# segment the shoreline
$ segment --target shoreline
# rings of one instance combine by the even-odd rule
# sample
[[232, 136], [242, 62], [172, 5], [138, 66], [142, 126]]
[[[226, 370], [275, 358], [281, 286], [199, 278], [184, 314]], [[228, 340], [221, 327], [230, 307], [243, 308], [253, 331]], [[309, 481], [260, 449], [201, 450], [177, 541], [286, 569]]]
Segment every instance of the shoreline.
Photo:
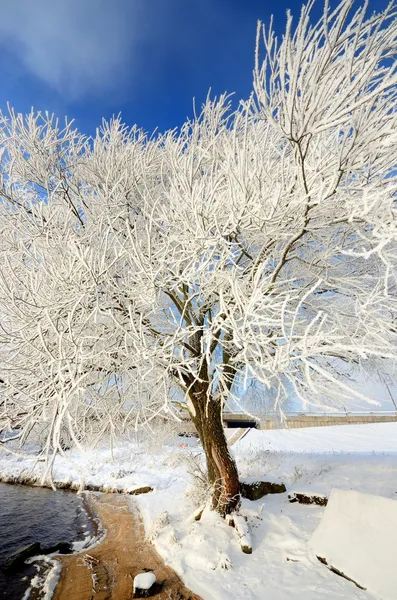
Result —
[[93, 484], [88, 483], [83, 485], [70, 481], [53, 481], [53, 486], [49, 481], [42, 482], [39, 476], [33, 476], [29, 477], [25, 475], [5, 476], [0, 474], [0, 483], [11, 485], [21, 485], [31, 487], [38, 487], [46, 489], [51, 489], [55, 491], [69, 491], [77, 493], [90, 492], [99, 492], [107, 494], [138, 495], [153, 492], [154, 488], [150, 486], [143, 486], [131, 489], [127, 488], [123, 488], [120, 486], [116, 486]]
[[3, 507], [0, 528], [1, 539], [0, 548], [0, 598], [23, 598], [33, 600], [37, 598], [50, 598], [48, 586], [55, 578], [54, 566], [61, 566], [53, 559], [57, 552], [75, 552], [93, 543], [103, 533], [99, 530], [100, 522], [91, 505], [89, 494], [78, 494], [63, 490], [57, 492], [37, 486], [8, 485], [0, 482], [0, 501]]
[[[93, 499], [89, 493], [83, 493], [81, 498], [82, 508], [90, 525], [90, 535], [87, 539], [77, 540], [72, 543], [76, 550], [71, 554], [53, 554], [33, 556], [28, 559], [28, 562], [35, 565], [37, 570], [36, 574], [31, 581], [21, 600], [52, 600], [60, 580], [63, 566], [62, 559], [67, 556], [74, 556], [77, 554], [88, 551], [102, 542], [105, 536], [105, 531], [102, 526], [100, 518], [93, 505]], [[25, 486], [28, 487], [40, 487], [38, 486]]]
[[166, 565], [151, 543], [146, 538], [143, 522], [137, 506], [131, 507], [127, 498], [112, 494], [90, 494], [88, 503], [89, 517], [98, 515], [100, 525], [99, 533], [102, 529], [103, 534], [93, 541], [92, 545], [74, 554], [54, 557], [55, 561], [60, 562], [62, 566], [58, 581], [51, 600], [92, 600], [128, 600], [132, 598], [134, 577], [139, 573], [149, 570], [155, 573], [158, 585], [157, 592], [151, 597], [163, 600], [174, 598], [181, 600], [202, 600], [185, 587], [182, 581], [172, 569]]

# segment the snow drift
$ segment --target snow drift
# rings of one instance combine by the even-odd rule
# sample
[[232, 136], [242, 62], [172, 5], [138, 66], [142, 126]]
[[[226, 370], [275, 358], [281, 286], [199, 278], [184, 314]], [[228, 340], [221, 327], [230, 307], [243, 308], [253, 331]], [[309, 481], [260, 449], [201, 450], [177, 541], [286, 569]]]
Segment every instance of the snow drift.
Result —
[[329, 566], [337, 569], [363, 587], [383, 600], [395, 600], [397, 587], [396, 553], [395, 548], [397, 536], [397, 500], [362, 493], [355, 491], [345, 491], [334, 489], [331, 493], [328, 504], [320, 523], [309, 542], [309, 548], [318, 557], [325, 558]]

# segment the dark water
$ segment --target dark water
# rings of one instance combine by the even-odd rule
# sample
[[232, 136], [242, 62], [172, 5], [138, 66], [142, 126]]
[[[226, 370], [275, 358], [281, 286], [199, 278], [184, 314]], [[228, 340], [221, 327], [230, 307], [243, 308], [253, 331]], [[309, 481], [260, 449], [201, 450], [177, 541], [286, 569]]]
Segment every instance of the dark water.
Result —
[[2, 568], [6, 559], [11, 555], [25, 546], [34, 542], [39, 542], [44, 546], [50, 546], [61, 541], [70, 542], [83, 539], [92, 533], [92, 525], [83, 507], [82, 498], [71, 492], [50, 490], [19, 485], [0, 484], [0, 600], [20, 600], [29, 586], [29, 581], [37, 572], [34, 565], [27, 566], [18, 571], [11, 574]]

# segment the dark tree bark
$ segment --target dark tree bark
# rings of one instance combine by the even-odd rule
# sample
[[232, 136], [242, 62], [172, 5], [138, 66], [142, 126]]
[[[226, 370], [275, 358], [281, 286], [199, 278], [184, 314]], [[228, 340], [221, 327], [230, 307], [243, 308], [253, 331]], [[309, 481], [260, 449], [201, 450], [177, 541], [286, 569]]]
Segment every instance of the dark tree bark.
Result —
[[190, 390], [190, 396], [195, 412], [191, 416], [202, 443], [206, 458], [209, 482], [213, 487], [212, 508], [224, 516], [237, 510], [240, 504], [240, 488], [238, 472], [236, 464], [230, 453], [224, 431], [222, 419], [222, 408], [221, 401], [207, 395], [207, 387], [197, 384]]

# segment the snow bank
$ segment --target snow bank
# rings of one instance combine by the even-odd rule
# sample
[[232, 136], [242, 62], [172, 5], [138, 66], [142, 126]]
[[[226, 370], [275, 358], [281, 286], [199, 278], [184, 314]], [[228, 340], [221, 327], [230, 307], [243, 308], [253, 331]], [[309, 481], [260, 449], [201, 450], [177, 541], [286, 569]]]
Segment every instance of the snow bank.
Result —
[[397, 422], [385, 423], [321, 427], [298, 429], [260, 430], [251, 429], [247, 435], [237, 441], [233, 449], [238, 449], [238, 453], [245, 450], [258, 449], [281, 452], [307, 453], [342, 452], [397, 452]]
[[[111, 493], [116, 492], [129, 494], [147, 488], [167, 489], [170, 483], [170, 475], [169, 470], [184, 473], [183, 458], [190, 450], [178, 444], [173, 447], [166, 447], [158, 454], [149, 452], [135, 443], [120, 439], [119, 444], [112, 449], [105, 445], [94, 449], [88, 449], [81, 451], [76, 448], [61, 455], [56, 456], [53, 469], [53, 480], [58, 488], [62, 489], [102, 491]], [[37, 462], [35, 454], [30, 457], [21, 458], [2, 452], [0, 447], [0, 481], [5, 482], [27, 483], [40, 485], [46, 468], [44, 462]]]
[[354, 491], [333, 490], [320, 523], [310, 540], [308, 547], [318, 557], [325, 558], [328, 564], [342, 572], [348, 577], [384, 600], [395, 600], [397, 596], [396, 541], [397, 537], [397, 501]]

